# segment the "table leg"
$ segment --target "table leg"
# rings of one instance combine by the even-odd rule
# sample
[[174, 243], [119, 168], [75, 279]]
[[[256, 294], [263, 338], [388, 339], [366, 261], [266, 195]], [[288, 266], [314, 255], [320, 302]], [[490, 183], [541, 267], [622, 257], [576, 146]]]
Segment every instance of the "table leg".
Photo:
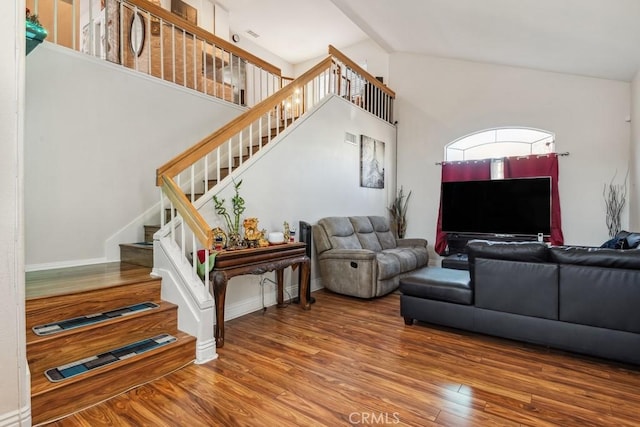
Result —
[[220, 348], [224, 346], [224, 314], [226, 291], [228, 279], [224, 273], [218, 272], [214, 272], [212, 275], [211, 280], [216, 311], [216, 322], [214, 331], [214, 335], [216, 343], [216, 347]]
[[301, 307], [306, 310], [310, 310], [311, 306], [307, 298], [308, 289], [310, 285], [310, 262], [309, 258], [307, 258], [300, 263], [301, 273], [301, 283], [299, 284], [300, 302]]
[[284, 300], [284, 269], [282, 268], [276, 270], [277, 295], [277, 307], [281, 308], [285, 307]]

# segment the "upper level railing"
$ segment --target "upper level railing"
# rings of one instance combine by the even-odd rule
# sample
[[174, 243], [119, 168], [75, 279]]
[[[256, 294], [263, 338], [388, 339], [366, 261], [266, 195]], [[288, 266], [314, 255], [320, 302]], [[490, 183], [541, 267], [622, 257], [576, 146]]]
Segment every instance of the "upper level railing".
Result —
[[329, 49], [329, 54], [333, 57], [337, 67], [336, 72], [340, 78], [337, 82], [337, 94], [384, 120], [393, 123], [393, 101], [395, 98], [395, 92], [382, 83], [376, 78], [330, 44]]
[[47, 40], [112, 62], [239, 105], [253, 106], [276, 91], [282, 86], [279, 68], [197, 26], [193, 23], [146, 0], [27, 0], [27, 5], [49, 32]]

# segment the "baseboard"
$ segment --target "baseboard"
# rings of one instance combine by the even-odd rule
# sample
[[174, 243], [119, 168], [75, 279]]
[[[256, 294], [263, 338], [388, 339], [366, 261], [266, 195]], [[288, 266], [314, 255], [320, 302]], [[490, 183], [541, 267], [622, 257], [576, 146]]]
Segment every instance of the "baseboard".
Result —
[[31, 413], [31, 409], [30, 404], [18, 410], [14, 411], [3, 414], [0, 414], [0, 427], [30, 427], [32, 424]]
[[73, 260], [58, 262], [47, 263], [37, 264], [31, 264], [25, 265], [25, 271], [29, 272], [72, 267], [89, 265], [100, 264], [108, 262], [106, 258], [92, 258], [94, 259]]

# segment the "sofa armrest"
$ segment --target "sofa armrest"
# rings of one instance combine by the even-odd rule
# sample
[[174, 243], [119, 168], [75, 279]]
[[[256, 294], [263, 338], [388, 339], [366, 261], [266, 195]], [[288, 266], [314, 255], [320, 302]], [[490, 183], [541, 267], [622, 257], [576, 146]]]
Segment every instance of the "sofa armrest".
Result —
[[332, 249], [324, 252], [318, 255], [319, 260], [341, 259], [348, 260], [363, 260], [363, 261], [376, 259], [376, 252], [370, 250], [362, 249]]
[[427, 240], [422, 238], [404, 238], [402, 239], [396, 239], [396, 243], [398, 247], [427, 247]]

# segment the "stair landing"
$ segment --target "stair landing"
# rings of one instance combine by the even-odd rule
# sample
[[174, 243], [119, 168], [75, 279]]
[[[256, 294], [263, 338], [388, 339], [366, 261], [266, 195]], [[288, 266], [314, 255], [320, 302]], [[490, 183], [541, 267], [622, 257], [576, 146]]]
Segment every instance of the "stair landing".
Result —
[[46, 270], [26, 273], [26, 287], [25, 291], [27, 300], [86, 291], [102, 288], [122, 285], [147, 280], [155, 280], [150, 276], [151, 268], [127, 263], [112, 262], [107, 263], [83, 266]]

